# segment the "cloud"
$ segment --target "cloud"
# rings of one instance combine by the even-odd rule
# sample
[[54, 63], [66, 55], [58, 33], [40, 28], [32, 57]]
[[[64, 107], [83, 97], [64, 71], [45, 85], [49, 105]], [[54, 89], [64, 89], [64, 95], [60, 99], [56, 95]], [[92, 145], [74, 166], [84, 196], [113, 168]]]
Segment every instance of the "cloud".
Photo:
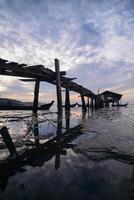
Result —
[[[134, 47], [134, 22], [133, 1], [129, 0], [112, 0], [108, 1], [104, 0], [101, 1], [97, 0], [61, 0], [54, 1], [50, 0], [43, 1], [27, 0], [12, 0], [14, 1], [6, 0], [0, 2], [1, 11], [0, 16], [0, 53], [1, 57], [13, 61], [30, 64], [41, 64], [54, 70], [54, 58], [59, 58], [60, 60], [61, 70], [67, 70], [69, 75], [78, 78], [77, 82], [82, 84], [92, 90], [97, 91], [98, 86], [103, 89], [112, 88], [116, 90], [123, 87], [126, 89], [132, 88], [133, 81], [124, 74], [128, 70], [132, 72], [134, 61], [133, 57]], [[29, 93], [29, 91], [22, 83], [22, 86], [16, 82], [23, 92]], [[3, 85], [0, 90], [8, 90]]]

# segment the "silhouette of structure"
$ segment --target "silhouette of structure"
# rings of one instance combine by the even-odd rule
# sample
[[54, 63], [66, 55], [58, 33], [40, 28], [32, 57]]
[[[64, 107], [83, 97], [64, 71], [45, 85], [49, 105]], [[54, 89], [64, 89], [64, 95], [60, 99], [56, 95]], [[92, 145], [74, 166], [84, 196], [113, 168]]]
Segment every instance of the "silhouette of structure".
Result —
[[65, 108], [69, 110], [70, 108], [70, 97], [69, 92], [72, 91], [79, 93], [80, 93], [82, 102], [82, 107], [85, 111], [86, 109], [84, 97], [87, 96], [87, 97], [92, 99], [92, 101], [96, 99], [96, 96], [91, 90], [87, 89], [80, 85], [72, 81], [76, 78], [71, 78], [65, 77], [66, 73], [65, 71], [60, 71], [59, 60], [55, 58], [55, 72], [49, 69], [44, 67], [43, 65], [39, 65], [29, 66], [25, 64], [21, 64], [14, 62], [9, 62], [8, 60], [0, 59], [0, 74], [2, 75], [11, 76], [24, 77], [29, 79], [21, 79], [19, 80], [26, 81], [34, 81], [35, 83], [34, 96], [33, 107], [33, 111], [36, 112], [38, 108], [38, 101], [39, 91], [40, 81], [42, 81], [47, 82], [51, 84], [56, 85], [57, 91], [57, 102], [58, 112], [62, 114], [62, 100], [61, 87], [65, 88], [66, 90], [66, 95]]

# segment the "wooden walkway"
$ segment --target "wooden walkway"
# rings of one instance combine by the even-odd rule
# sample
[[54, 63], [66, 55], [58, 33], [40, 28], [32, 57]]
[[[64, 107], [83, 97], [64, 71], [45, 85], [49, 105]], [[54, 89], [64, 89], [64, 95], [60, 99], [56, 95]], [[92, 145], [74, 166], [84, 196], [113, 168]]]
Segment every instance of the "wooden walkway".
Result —
[[85, 106], [84, 100], [84, 96], [85, 96], [94, 100], [96, 99], [96, 95], [90, 90], [74, 82], [73, 83], [74, 78], [71, 78], [65, 77], [66, 73], [65, 71], [60, 71], [59, 63], [58, 59], [55, 59], [55, 72], [47, 68], [46, 68], [42, 65], [37, 65], [29, 66], [25, 64], [20, 64], [16, 62], [10, 62], [7, 60], [1, 59], [0, 57], [0, 75], [11, 76], [22, 77], [27, 78], [29, 79], [21, 79], [19, 80], [26, 81], [38, 81], [38, 85], [37, 83], [35, 87], [36, 87], [35, 98], [36, 99], [38, 98], [39, 82], [42, 81], [47, 82], [54, 85], [57, 85], [57, 101], [59, 97], [59, 104], [63, 104], [62, 103], [60, 95], [61, 90], [60, 87], [62, 87], [66, 89], [66, 94], [67, 92], [66, 99], [68, 105], [69, 103], [69, 91], [71, 91], [76, 92], [81, 94], [81, 97], [83, 106]]

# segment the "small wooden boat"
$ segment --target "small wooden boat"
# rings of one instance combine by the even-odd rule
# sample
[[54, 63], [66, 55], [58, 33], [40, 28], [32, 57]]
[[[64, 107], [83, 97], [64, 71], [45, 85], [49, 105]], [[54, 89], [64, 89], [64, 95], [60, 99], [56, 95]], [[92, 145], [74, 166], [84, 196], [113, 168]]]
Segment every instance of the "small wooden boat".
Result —
[[[70, 104], [70, 107], [74, 107], [78, 104], [76, 103], [72, 104]], [[65, 105], [61, 106], [64, 107], [65, 107]]]
[[127, 106], [129, 104], [127, 103], [123, 104], [112, 104], [112, 106], [122, 107], [123, 106]]
[[[82, 107], [82, 104], [77, 103], [75, 104], [79, 107]], [[84, 105], [87, 107], [90, 105], [86, 104]]]
[[[33, 110], [33, 106], [29, 105], [31, 106], [27, 105], [0, 105], [0, 110]], [[49, 110], [49, 108], [53, 105], [54, 101], [49, 102], [51, 103], [40, 105], [42, 106], [38, 106], [38, 110]]]

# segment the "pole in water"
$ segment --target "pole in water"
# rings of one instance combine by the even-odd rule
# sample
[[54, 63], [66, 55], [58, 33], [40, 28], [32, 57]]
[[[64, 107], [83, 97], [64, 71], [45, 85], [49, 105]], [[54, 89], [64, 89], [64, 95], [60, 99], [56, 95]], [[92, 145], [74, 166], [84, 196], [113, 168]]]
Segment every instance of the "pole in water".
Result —
[[40, 82], [39, 80], [36, 80], [35, 85], [34, 91], [34, 95], [33, 108], [33, 113], [36, 114], [37, 114], [38, 106], [39, 90]]
[[87, 110], [85, 102], [84, 95], [81, 93], [82, 106], [82, 108], [84, 111], [88, 111]]
[[70, 111], [70, 99], [69, 92], [69, 88], [66, 88], [66, 92], [65, 105], [65, 109], [68, 111]]
[[56, 82], [57, 96], [57, 100], [58, 114], [62, 115], [62, 97], [61, 88], [60, 73], [60, 69], [59, 60], [57, 59], [55, 59], [55, 66], [56, 78]]
[[0, 130], [0, 134], [2, 135], [3, 139], [4, 142], [9, 151], [11, 156], [13, 156], [13, 154], [16, 158], [17, 154], [17, 153], [13, 142], [8, 131], [8, 130], [6, 126], [2, 127]]

